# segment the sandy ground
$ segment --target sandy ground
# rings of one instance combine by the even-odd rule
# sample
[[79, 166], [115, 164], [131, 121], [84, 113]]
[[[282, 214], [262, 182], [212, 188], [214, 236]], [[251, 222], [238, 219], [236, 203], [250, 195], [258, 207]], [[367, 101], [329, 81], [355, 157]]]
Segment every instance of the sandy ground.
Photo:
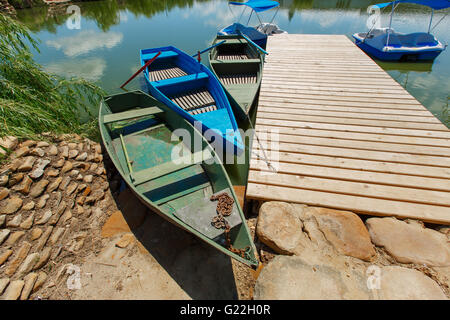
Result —
[[[66, 285], [72, 279], [67, 275], [63, 280], [56, 279], [58, 286], [50, 298], [59, 299], [250, 299], [256, 273], [250, 268], [233, 260], [184, 231], [174, 226], [142, 205], [127, 189], [118, 196], [117, 204], [121, 211], [114, 211], [102, 227], [100, 245], [97, 252], [93, 251], [81, 260], [72, 263], [80, 268], [80, 276], [81, 288], [71, 290]], [[126, 248], [120, 248], [116, 244], [123, 234], [133, 233], [134, 239]]]

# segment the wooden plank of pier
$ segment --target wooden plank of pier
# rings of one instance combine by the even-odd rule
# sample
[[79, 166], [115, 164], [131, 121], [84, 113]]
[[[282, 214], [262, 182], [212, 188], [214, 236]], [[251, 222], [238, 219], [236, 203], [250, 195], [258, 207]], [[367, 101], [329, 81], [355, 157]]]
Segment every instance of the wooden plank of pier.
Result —
[[[315, 35], [289, 34], [270, 37], [267, 48], [270, 54], [266, 57], [255, 127], [260, 141], [254, 140], [246, 198], [267, 201], [286, 201], [353, 211], [359, 213], [381, 216], [396, 216], [400, 218], [412, 218], [434, 223], [450, 224], [450, 130], [435, 117], [370, 58], [343, 35]], [[276, 136], [271, 136], [271, 130], [276, 130]]]

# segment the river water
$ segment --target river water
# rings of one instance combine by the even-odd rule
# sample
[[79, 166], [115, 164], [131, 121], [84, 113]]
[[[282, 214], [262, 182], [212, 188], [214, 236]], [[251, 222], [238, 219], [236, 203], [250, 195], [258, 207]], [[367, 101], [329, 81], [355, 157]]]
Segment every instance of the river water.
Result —
[[[40, 40], [40, 53], [35, 52], [35, 59], [49, 71], [65, 76], [79, 76], [96, 82], [110, 93], [122, 92], [118, 87], [140, 68], [139, 49], [169, 45], [173, 45], [189, 53], [194, 53], [209, 46], [214, 38], [217, 31], [237, 20], [242, 12], [242, 7], [229, 8], [227, 1], [221, 0], [185, 1], [181, 0], [104, 0], [103, 1], [72, 3], [78, 6], [81, 16], [78, 29], [74, 29], [74, 21], [66, 12], [69, 5], [62, 5], [19, 10], [17, 14], [19, 20], [26, 24]], [[353, 33], [367, 31], [368, 6], [382, 1], [352, 0], [280, 0], [280, 8], [274, 20], [281, 28], [291, 33], [326, 34], [344, 34], [350, 37]], [[450, 119], [448, 107], [450, 91], [450, 50], [446, 50], [432, 63], [379, 63], [385, 70], [438, 118], [450, 128]], [[393, 29], [406, 33], [428, 30], [430, 9], [422, 6], [402, 4], [397, 9], [393, 21]], [[434, 30], [433, 34], [444, 43], [450, 43], [450, 17], [443, 17], [449, 9], [434, 14], [434, 22], [444, 19]], [[247, 173], [247, 165], [227, 166], [233, 184], [245, 184]], [[127, 89], [139, 89], [144, 88], [143, 76], [137, 78], [127, 85]], [[383, 27], [389, 24], [389, 10], [382, 12], [378, 20]], [[275, 9], [261, 14], [263, 21], [271, 21]], [[249, 25], [257, 25], [258, 19], [252, 15]], [[248, 10], [241, 21], [247, 23]], [[204, 55], [205, 63], [208, 58]]]
[[[80, 9], [81, 16], [80, 29], [70, 29], [67, 21], [66, 6], [32, 8], [18, 11], [18, 19], [26, 24], [41, 41], [40, 54], [36, 53], [35, 58], [48, 70], [66, 76], [76, 75], [96, 81], [110, 93], [119, 92], [118, 87], [139, 68], [139, 49], [143, 48], [167, 45], [174, 45], [191, 54], [209, 46], [215, 35], [217, 30], [233, 22], [239, 18], [242, 8], [234, 6], [230, 9], [226, 1], [222, 0], [187, 1], [179, 0], [154, 1], [150, 0], [106, 0], [101, 1], [75, 3]], [[370, 5], [381, 1], [351, 0], [283, 0], [274, 21], [282, 28], [290, 33], [344, 34], [350, 37], [353, 33], [366, 31], [369, 15], [366, 10]], [[379, 63], [385, 70], [436, 116], [449, 126], [448, 101], [450, 93], [450, 50], [446, 50], [432, 63]], [[431, 9], [422, 6], [403, 4], [397, 8], [393, 21], [393, 29], [403, 32], [427, 31]], [[450, 17], [447, 16], [433, 31], [437, 38], [446, 43], [450, 43]], [[388, 7], [379, 20], [382, 26], [388, 26], [390, 9]], [[138, 78], [126, 87], [130, 89], [140, 88], [143, 80]], [[276, 10], [262, 13], [262, 19], [269, 22]], [[434, 14], [434, 23], [438, 22], [449, 9]], [[253, 15], [249, 25], [254, 25], [259, 21]], [[248, 10], [240, 21], [246, 23], [248, 15]]]

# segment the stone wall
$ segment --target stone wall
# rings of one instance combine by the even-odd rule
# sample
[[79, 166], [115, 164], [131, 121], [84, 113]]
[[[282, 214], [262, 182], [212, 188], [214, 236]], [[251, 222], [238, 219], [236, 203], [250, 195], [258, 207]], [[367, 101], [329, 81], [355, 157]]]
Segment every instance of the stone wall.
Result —
[[26, 299], [39, 297], [40, 288], [51, 288], [55, 286], [56, 273], [67, 264], [80, 259], [95, 248], [101, 225], [108, 215], [106, 213], [111, 206], [112, 199], [111, 188], [115, 191], [118, 187], [119, 179], [107, 179], [101, 147], [98, 143], [73, 135], [65, 135], [57, 138], [47, 135], [45, 141], [25, 141], [20, 143], [16, 137], [7, 137], [0, 140], [0, 146], [4, 147], [7, 151], [0, 148], [0, 152], [9, 158], [0, 168], [0, 295], [2, 299]]
[[[182, 250], [178, 247], [194, 241], [195, 237], [187, 233], [172, 231], [173, 239], [162, 246], [160, 238], [167, 237], [161, 226], [144, 213], [148, 211], [137, 199], [133, 202], [128, 191], [119, 192], [120, 177], [98, 143], [73, 135], [54, 136], [47, 134], [39, 141], [20, 141], [13, 137], [0, 138], [0, 157], [4, 158], [0, 166], [0, 299], [65, 299], [98, 296], [103, 292], [109, 292], [108, 297], [127, 298], [127, 280], [121, 278], [122, 274], [134, 274], [129, 267], [123, 267], [124, 261], [117, 258], [132, 252], [129, 244], [134, 241], [141, 248], [140, 240], [146, 241], [146, 249], [154, 247], [164, 252], [162, 261], [167, 258], [167, 251], [178, 257], [192, 251], [191, 246]], [[419, 221], [359, 216], [352, 212], [280, 202], [255, 203], [252, 216], [247, 222], [254, 238], [261, 266], [255, 271], [233, 260], [233, 272], [239, 298], [270, 299], [448, 299], [450, 295], [450, 228], [446, 226], [427, 226]], [[104, 290], [102, 280], [90, 280], [87, 275], [99, 265], [86, 266], [87, 261], [101, 252], [115, 256], [114, 265], [107, 261], [104, 268], [116, 268], [117, 288], [111, 284]], [[83, 290], [70, 291], [65, 286], [71, 264], [82, 266], [84, 277]], [[152, 262], [149, 266], [150, 255], [145, 255], [140, 262], [141, 266], [160, 270], [160, 274], [166, 274], [172, 264]], [[194, 256], [188, 255], [187, 264], [177, 263], [187, 268], [194, 258], [203, 261], [207, 248], [199, 246]], [[224, 256], [212, 249], [207, 255], [210, 259], [214, 254], [225, 272], [228, 268], [223, 263]], [[117, 236], [110, 241], [114, 250], [105, 249], [104, 240]], [[204, 287], [211, 288], [216, 281], [214, 274], [207, 274], [214, 279]], [[228, 279], [217, 288], [219, 293], [232, 279]], [[115, 201], [126, 198], [125, 206], [119, 207]], [[138, 240], [129, 229], [146, 236]], [[126, 223], [118, 209], [126, 211]], [[112, 222], [123, 219], [122, 228]], [[112, 271], [105, 271], [104, 277], [108, 279]], [[162, 291], [156, 296], [165, 297], [167, 292]], [[175, 287], [179, 286], [174, 280], [167, 278]], [[144, 279], [153, 284], [151, 275]], [[211, 270], [211, 265], [205, 265], [205, 270]], [[158, 290], [164, 290], [164, 281]], [[178, 271], [171, 273], [180, 278]], [[177, 291], [183, 298], [187, 294]], [[149, 297], [147, 293], [139, 298]]]

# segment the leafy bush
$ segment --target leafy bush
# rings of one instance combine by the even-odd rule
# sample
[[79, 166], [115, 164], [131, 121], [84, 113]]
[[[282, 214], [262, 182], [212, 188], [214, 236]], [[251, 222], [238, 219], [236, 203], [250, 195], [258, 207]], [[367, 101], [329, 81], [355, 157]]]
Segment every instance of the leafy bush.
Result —
[[[30, 45], [38, 51], [38, 43], [31, 35], [28, 29], [16, 21], [0, 13], [0, 136], [9, 135], [32, 138], [43, 132], [64, 133], [77, 133], [91, 136], [96, 135], [96, 126], [89, 111], [93, 105], [98, 105], [100, 97], [104, 92], [96, 85], [83, 79], [67, 79], [51, 74], [46, 73], [41, 66], [34, 61], [30, 49]], [[87, 123], [82, 123], [82, 116], [87, 114], [90, 119]]]

